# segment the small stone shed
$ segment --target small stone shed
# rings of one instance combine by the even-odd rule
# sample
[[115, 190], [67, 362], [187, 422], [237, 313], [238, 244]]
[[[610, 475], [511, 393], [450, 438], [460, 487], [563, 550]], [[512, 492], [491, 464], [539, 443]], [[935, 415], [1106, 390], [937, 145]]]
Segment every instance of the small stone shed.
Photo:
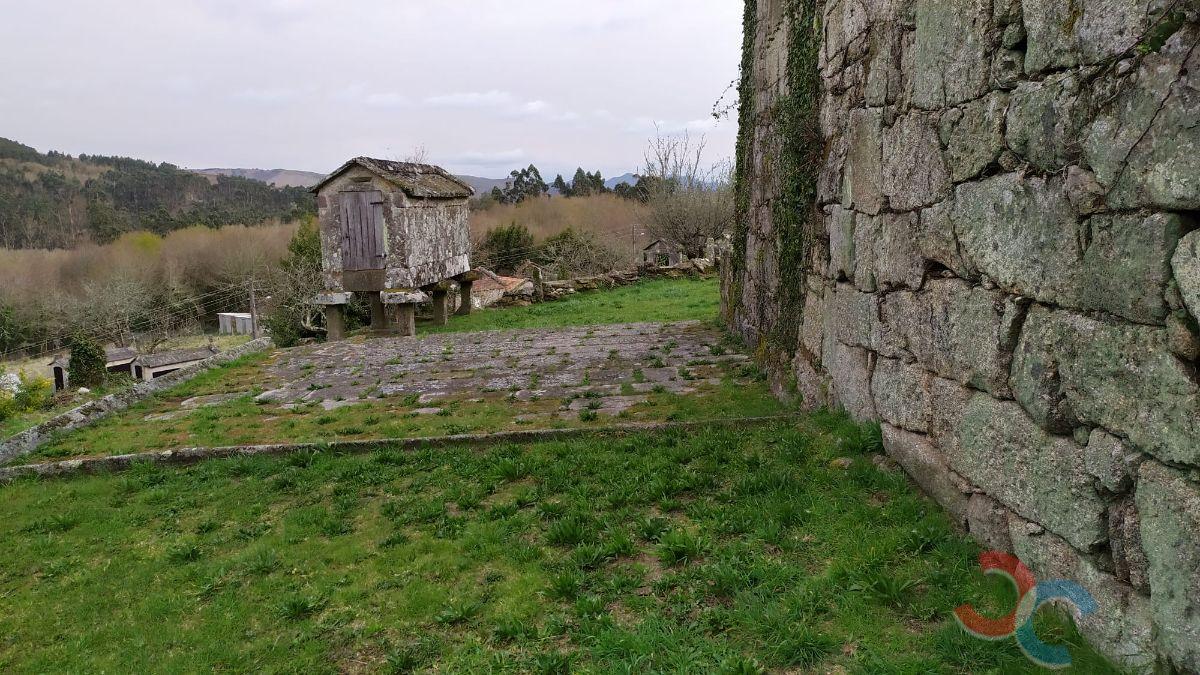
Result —
[[438, 166], [360, 157], [348, 161], [313, 188], [317, 198], [325, 290], [317, 299], [325, 307], [329, 339], [344, 337], [343, 309], [353, 292], [370, 295], [373, 329], [388, 329], [392, 315], [400, 335], [415, 334], [415, 306], [431, 300], [436, 323], [447, 321], [446, 296], [456, 281], [469, 312], [471, 285], [478, 277], [469, 264], [470, 249], [468, 200], [474, 193], [470, 186]]
[[147, 381], [198, 363], [218, 354], [219, 350], [211, 346], [205, 348], [169, 351], [142, 355], [137, 357], [132, 363], [132, 372], [135, 379]]
[[642, 250], [642, 262], [646, 265], [656, 265], [660, 267], [670, 267], [678, 264], [687, 258], [681, 246], [662, 239], [657, 239]]
[[[105, 349], [106, 362], [105, 367], [108, 373], [132, 373], [132, 365], [138, 356], [138, 352], [133, 348], [109, 347]], [[55, 392], [64, 391], [69, 385], [69, 354], [58, 356], [49, 364], [52, 372], [53, 387]]]
[[529, 279], [521, 277], [509, 277], [498, 275], [490, 271], [481, 269], [482, 278], [474, 284], [472, 299], [473, 307], [479, 309], [486, 308], [496, 304], [507, 296], [525, 298], [533, 298], [535, 290], [535, 283]]

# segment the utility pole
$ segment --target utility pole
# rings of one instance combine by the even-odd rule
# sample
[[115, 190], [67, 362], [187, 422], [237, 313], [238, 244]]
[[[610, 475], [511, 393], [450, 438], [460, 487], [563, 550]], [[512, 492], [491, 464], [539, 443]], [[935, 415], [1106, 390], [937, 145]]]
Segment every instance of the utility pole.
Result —
[[258, 317], [255, 280], [252, 275], [249, 282], [249, 291], [251, 318], [252, 338], [257, 339], [260, 337], [259, 332], [259, 324]]

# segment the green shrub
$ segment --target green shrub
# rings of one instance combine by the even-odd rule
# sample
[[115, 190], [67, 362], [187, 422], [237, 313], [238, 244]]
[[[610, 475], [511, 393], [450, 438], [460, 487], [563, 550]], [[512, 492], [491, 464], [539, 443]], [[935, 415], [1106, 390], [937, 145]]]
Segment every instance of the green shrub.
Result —
[[52, 386], [48, 378], [32, 377], [23, 372], [19, 376], [20, 385], [16, 393], [0, 389], [0, 421], [4, 421], [22, 413], [45, 409], [49, 406], [52, 398]]
[[21, 388], [14, 398], [16, 404], [21, 410], [32, 411], [46, 408], [50, 403], [53, 394], [52, 385], [49, 379], [41, 377], [30, 377], [23, 372], [20, 374]]
[[71, 385], [86, 387], [96, 387], [102, 385], [106, 378], [106, 355], [102, 346], [90, 336], [81, 332], [77, 332], [68, 338], [66, 345], [70, 352], [70, 357], [68, 367]]
[[514, 222], [507, 226], [503, 226], [492, 229], [486, 233], [478, 251], [478, 257], [499, 273], [509, 273], [526, 260], [535, 257], [534, 237], [525, 226]]

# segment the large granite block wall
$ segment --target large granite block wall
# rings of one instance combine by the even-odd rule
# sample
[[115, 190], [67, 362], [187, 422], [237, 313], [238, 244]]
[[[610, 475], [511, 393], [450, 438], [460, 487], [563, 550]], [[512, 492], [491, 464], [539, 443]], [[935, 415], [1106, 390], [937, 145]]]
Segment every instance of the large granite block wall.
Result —
[[[1078, 579], [1097, 597], [1101, 609], [1080, 626], [1102, 651], [1132, 669], [1200, 672], [1200, 146], [1200, 1], [1185, 0], [749, 0], [741, 117], [738, 258], [724, 276], [724, 316], [774, 369], [777, 382], [812, 406], [842, 406], [858, 420], [881, 422], [887, 452], [965, 528], [988, 546], [1017, 553], [1039, 576]], [[786, 266], [780, 195], [805, 174], [785, 170], [788, 135], [780, 108], [797, 99], [790, 55], [807, 36], [820, 41], [818, 93], [821, 153], [800, 271]]]

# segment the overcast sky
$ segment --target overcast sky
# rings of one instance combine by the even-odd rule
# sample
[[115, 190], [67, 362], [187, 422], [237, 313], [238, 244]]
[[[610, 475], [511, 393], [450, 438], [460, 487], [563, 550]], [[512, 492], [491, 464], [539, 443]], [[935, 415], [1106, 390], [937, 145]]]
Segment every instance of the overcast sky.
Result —
[[125, 155], [189, 167], [287, 168], [326, 172], [356, 154], [402, 159], [416, 146], [426, 146], [430, 160], [457, 172], [494, 177], [533, 162], [550, 175], [582, 165], [610, 176], [638, 169], [656, 121], [668, 132], [686, 129], [707, 135], [712, 162], [732, 155], [736, 120], [713, 123], [711, 108], [736, 76], [741, 36], [741, 3], [734, 0], [155, 0], [0, 0], [0, 43], [6, 55], [0, 73], [0, 134], [46, 151]]

